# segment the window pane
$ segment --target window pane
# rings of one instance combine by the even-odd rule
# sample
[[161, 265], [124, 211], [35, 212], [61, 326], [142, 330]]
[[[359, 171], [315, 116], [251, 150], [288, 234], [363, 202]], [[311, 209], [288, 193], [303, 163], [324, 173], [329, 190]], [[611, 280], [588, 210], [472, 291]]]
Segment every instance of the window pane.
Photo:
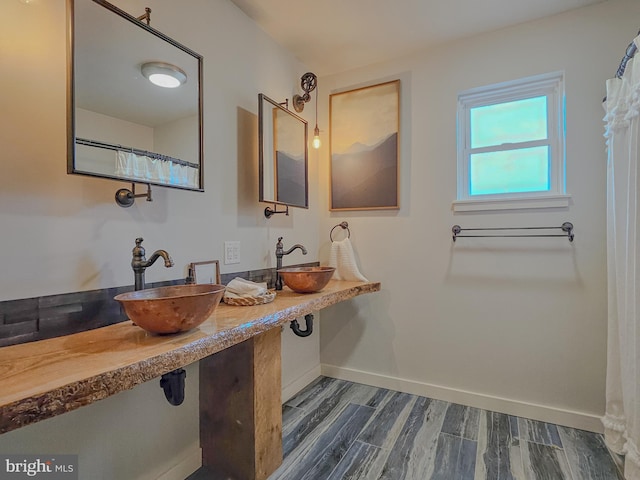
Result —
[[539, 97], [486, 106], [470, 108], [470, 142], [471, 148], [475, 148], [528, 141], [542, 140], [547, 138], [547, 96]]
[[546, 191], [550, 191], [549, 156], [550, 151], [548, 146], [537, 147], [515, 150], [474, 154], [470, 155], [470, 195]]

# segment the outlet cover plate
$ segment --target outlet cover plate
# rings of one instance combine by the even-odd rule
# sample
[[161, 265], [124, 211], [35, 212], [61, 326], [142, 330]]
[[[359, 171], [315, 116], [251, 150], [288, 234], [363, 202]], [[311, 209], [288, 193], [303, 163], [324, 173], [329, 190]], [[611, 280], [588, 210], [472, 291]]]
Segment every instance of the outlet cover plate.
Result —
[[240, 263], [240, 241], [224, 241], [224, 264], [227, 265], [232, 264], [236, 264]]

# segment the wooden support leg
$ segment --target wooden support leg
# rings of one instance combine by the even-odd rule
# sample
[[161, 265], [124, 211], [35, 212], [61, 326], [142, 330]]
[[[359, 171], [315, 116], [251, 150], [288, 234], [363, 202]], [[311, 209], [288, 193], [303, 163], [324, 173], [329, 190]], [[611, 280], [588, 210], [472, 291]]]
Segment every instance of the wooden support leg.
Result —
[[264, 480], [282, 463], [281, 357], [280, 328], [275, 328], [262, 334], [215, 354], [200, 360], [200, 436], [204, 465], [210, 470], [237, 480]]

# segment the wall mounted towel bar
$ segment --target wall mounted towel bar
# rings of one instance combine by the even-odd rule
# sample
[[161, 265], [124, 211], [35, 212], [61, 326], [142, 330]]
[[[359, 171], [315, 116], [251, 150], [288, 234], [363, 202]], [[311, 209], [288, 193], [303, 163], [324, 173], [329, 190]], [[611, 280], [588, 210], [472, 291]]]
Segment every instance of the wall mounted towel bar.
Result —
[[[561, 226], [557, 227], [505, 227], [483, 228], [462, 228], [458, 225], [453, 225], [452, 230], [453, 235], [452, 238], [455, 243], [457, 238], [473, 238], [496, 237], [567, 237], [569, 242], [573, 242], [574, 238], [573, 229], [573, 224], [570, 222], [564, 222]], [[484, 233], [468, 235], [466, 234], [460, 235], [461, 232], [472, 231], [478, 231], [482, 232], [489, 231], [493, 231], [497, 232], [504, 231], [511, 231], [515, 230], [519, 231], [530, 230], [553, 230], [558, 229], [563, 230], [564, 234], [553, 234], [549, 233], [537, 234], [520, 233], [514, 234], [484, 234]]]

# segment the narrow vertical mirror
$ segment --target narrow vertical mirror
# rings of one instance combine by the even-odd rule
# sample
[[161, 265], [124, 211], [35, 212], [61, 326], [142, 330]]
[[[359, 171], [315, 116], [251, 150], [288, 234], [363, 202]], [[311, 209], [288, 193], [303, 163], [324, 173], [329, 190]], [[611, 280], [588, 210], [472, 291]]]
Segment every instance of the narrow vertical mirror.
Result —
[[259, 169], [260, 183], [259, 188], [259, 201], [303, 208], [308, 208], [308, 153], [307, 144], [308, 126], [306, 121], [263, 94], [259, 94]]

